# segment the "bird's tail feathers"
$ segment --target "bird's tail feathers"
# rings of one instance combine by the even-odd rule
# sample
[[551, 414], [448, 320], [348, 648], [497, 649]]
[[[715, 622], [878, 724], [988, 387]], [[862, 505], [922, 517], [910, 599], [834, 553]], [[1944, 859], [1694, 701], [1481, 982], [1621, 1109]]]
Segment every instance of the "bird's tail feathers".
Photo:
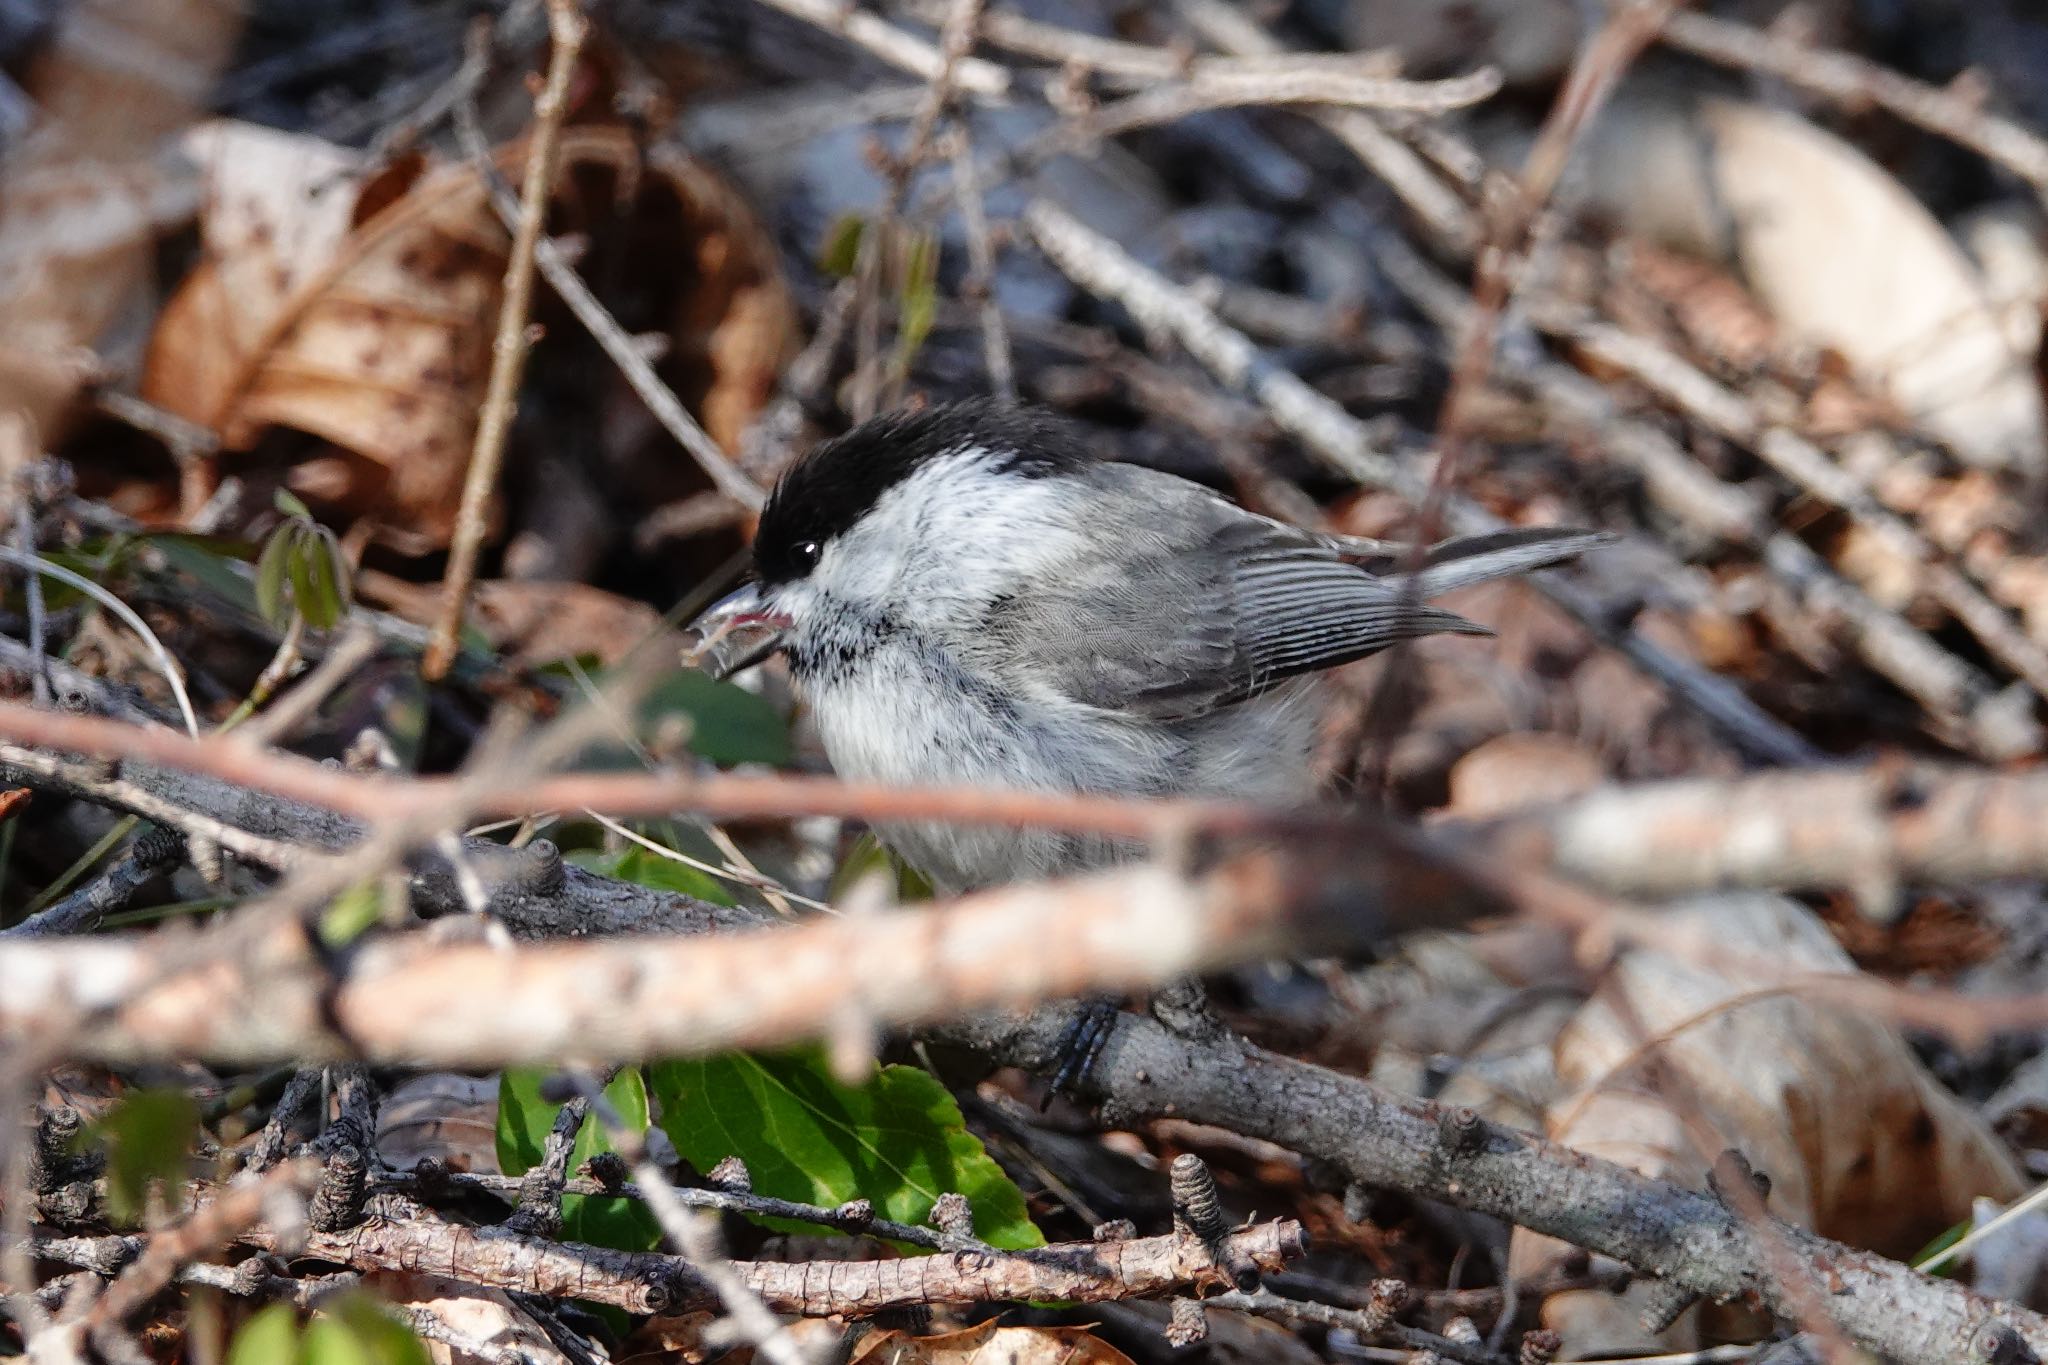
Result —
[[[1562, 563], [1618, 538], [1609, 533], [1566, 528], [1517, 528], [1452, 539], [1432, 546], [1420, 574], [1420, 597], [1427, 599], [1479, 583], [1518, 575]], [[1392, 570], [1399, 575], [1407, 566], [1396, 564]]]

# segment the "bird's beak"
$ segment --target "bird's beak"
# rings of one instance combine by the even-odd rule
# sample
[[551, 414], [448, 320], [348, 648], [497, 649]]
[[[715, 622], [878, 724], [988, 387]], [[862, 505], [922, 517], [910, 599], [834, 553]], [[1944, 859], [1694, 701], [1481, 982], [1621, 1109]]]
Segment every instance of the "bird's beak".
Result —
[[757, 583], [742, 586], [706, 610], [690, 627], [699, 641], [686, 655], [686, 661], [697, 663], [714, 677], [723, 680], [767, 658], [782, 647], [792, 623], [789, 617], [768, 605]]

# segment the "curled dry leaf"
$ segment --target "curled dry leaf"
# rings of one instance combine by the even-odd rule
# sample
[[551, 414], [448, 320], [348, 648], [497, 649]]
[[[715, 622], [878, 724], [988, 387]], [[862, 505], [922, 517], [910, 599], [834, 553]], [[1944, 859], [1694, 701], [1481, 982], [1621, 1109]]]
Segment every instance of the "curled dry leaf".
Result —
[[[1668, 912], [1667, 923], [1702, 947], [1683, 955], [1657, 947], [1630, 948], [1555, 1041], [1554, 1058], [1567, 1097], [1552, 1106], [1548, 1123], [1552, 1139], [1661, 1178], [1701, 1188], [1718, 1153], [1733, 1147], [1772, 1180], [1769, 1209], [1783, 1219], [1887, 1256], [1909, 1256], [1939, 1231], [1969, 1217], [1974, 1198], [2012, 1199], [2025, 1188], [2022, 1176], [1995, 1133], [1929, 1075], [1891, 1024], [1860, 1009], [1815, 997], [1812, 986], [1762, 984], [1740, 964], [1764, 961], [1790, 973], [1853, 974], [1849, 958], [1807, 909], [1784, 897], [1761, 893], [1702, 897]], [[1600, 1336], [1584, 1345], [1617, 1346], [1618, 1321], [1578, 1302], [1558, 1305], [1551, 1324]], [[1513, 1258], [1516, 1274], [1534, 1269], [1560, 1249], [1558, 1243], [1518, 1232]], [[1663, 1343], [1683, 1349], [1690, 1337], [1682, 1334]]]
[[[153, 337], [142, 389], [151, 400], [216, 432], [227, 452], [248, 451], [273, 426], [307, 432], [331, 442], [339, 454], [299, 464], [285, 481], [333, 514], [378, 517], [390, 542], [415, 553], [447, 544], [487, 379], [509, 237], [491, 205], [484, 177], [469, 163], [427, 164], [413, 158], [380, 168], [316, 139], [223, 120], [194, 131], [188, 145], [205, 172], [204, 257], [167, 306]], [[670, 301], [667, 367], [716, 440], [732, 445], [769, 390], [791, 334], [790, 309], [763, 235], [743, 205], [706, 169], [676, 154], [642, 163], [629, 135], [615, 128], [578, 128], [564, 134], [554, 210], [572, 220], [604, 217], [657, 192], [681, 240], [646, 240], [628, 230], [631, 247], [689, 263]], [[498, 153], [499, 170], [515, 181], [525, 150], [517, 144]]]
[[121, 0], [76, 0], [23, 81], [39, 112], [38, 122], [18, 145], [8, 148], [4, 180], [0, 180], [0, 410], [25, 413], [45, 445], [60, 439], [82, 385], [108, 367], [119, 367], [138, 344], [151, 306], [151, 259], [157, 230], [192, 213], [198, 188], [189, 168], [159, 155], [159, 143], [192, 120], [241, 27], [241, 6], [225, 0], [168, 0], [144, 5]]
[[1130, 1358], [1081, 1328], [1007, 1327], [991, 1322], [964, 1331], [922, 1337], [894, 1330], [868, 1336], [853, 1353], [848, 1365], [1131, 1365]]

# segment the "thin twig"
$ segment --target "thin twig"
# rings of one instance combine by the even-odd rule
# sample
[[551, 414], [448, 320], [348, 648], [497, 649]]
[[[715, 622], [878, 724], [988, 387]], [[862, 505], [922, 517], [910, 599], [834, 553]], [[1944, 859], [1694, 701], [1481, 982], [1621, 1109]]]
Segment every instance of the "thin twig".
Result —
[[879, 349], [882, 273], [896, 242], [897, 226], [911, 182], [933, 151], [933, 135], [957, 88], [957, 74], [974, 42], [983, 0], [951, 0], [940, 31], [939, 61], [913, 119], [902, 151], [888, 160], [883, 204], [863, 231], [854, 266], [857, 298], [855, 367], [848, 407], [857, 420], [873, 415], [882, 389]]
[[1284, 1297], [1267, 1289], [1250, 1292], [1226, 1292], [1203, 1300], [1207, 1308], [1240, 1311], [1260, 1316], [1348, 1329], [1364, 1340], [1394, 1343], [1411, 1352], [1430, 1351], [1443, 1358], [1478, 1365], [1506, 1365], [1507, 1357], [1430, 1332], [1390, 1321], [1367, 1310], [1345, 1308], [1309, 1301]]
[[149, 830], [133, 841], [120, 857], [91, 882], [16, 925], [0, 931], [0, 939], [83, 933], [96, 927], [109, 915], [127, 907], [139, 892], [167, 870], [183, 852], [182, 841], [162, 830]]
[[326, 698], [352, 678], [358, 669], [374, 655], [380, 643], [374, 630], [358, 622], [330, 644], [320, 662], [276, 703], [238, 727], [236, 734], [241, 742], [260, 749], [284, 739], [315, 712]]
[[[758, 511], [765, 501], [764, 489], [732, 464], [731, 460], [658, 374], [653, 363], [585, 283], [561, 248], [551, 238], [541, 237], [536, 244], [535, 263], [541, 275], [617, 367], [654, 418], [706, 473], [718, 491], [748, 511]], [[458, 137], [486, 180], [493, 208], [508, 226], [517, 225], [523, 212], [521, 203], [502, 182], [479, 122], [474, 100], [466, 99], [457, 108]]]
[[[30, 650], [39, 662], [32, 670], [32, 693], [37, 705], [49, 706], [53, 699], [48, 667], [46, 643], [47, 624], [41, 574], [28, 570], [24, 574]], [[36, 558], [36, 517], [33, 501], [25, 487], [17, 491], [19, 498], [16, 508], [14, 532], [16, 552], [24, 559]]]
[[711, 1286], [740, 1335], [773, 1365], [819, 1365], [775, 1316], [752, 1285], [736, 1271], [725, 1251], [716, 1214], [682, 1205], [674, 1187], [650, 1158], [643, 1133], [622, 1121], [595, 1082], [584, 1081], [585, 1096], [614, 1147], [630, 1168], [645, 1202], [670, 1244], [702, 1279]]
[[544, 86], [535, 103], [534, 125], [528, 147], [521, 210], [503, 280], [492, 367], [463, 490], [452, 541], [441, 610], [422, 660], [422, 674], [430, 681], [440, 681], [453, 661], [487, 523], [487, 507], [495, 492], [531, 340], [528, 328], [535, 253], [555, 176], [562, 124], [566, 115], [569, 87], [588, 27], [575, 0], [548, 0], [549, 29], [554, 48]]
[[[1443, 822], [1437, 828], [1506, 831], [1567, 824], [1596, 809], [1604, 827], [1559, 845], [1555, 858], [1595, 883], [1634, 890], [1637, 875], [1661, 875], [1672, 892], [1732, 884], [1845, 885], [1880, 847], [1903, 879], [1947, 885], [2048, 874], [2048, 774], [1895, 763], [1708, 780], [1620, 785], [1503, 821]], [[254, 751], [225, 737], [193, 741], [169, 730], [0, 702], [0, 737], [92, 756], [120, 756], [221, 779], [241, 794], [264, 793], [347, 815], [404, 822], [446, 817], [453, 806], [488, 815], [586, 807], [625, 817], [695, 811], [723, 821], [827, 816], [883, 823], [935, 820], [1096, 833], [1135, 841], [1196, 832], [1221, 837], [1359, 838], [1384, 822], [1353, 810], [1273, 809], [1240, 802], [1103, 796], [965, 787], [900, 787], [797, 774], [605, 773], [507, 776], [494, 781], [352, 773], [272, 751]], [[52, 775], [75, 781], [64, 761], [34, 750], [0, 745], [0, 772], [14, 782]], [[164, 802], [132, 783], [108, 800], [154, 819]], [[1729, 811], [1748, 814], [1778, 834], [1765, 842], [1725, 821]], [[300, 837], [332, 847], [343, 837], [330, 827]], [[1692, 857], [1725, 858], [1713, 871], [1685, 871]], [[194, 817], [175, 807], [163, 824]], [[226, 829], [220, 839], [249, 837]]]
[[142, 618], [117, 597], [101, 585], [63, 566], [49, 562], [34, 554], [18, 552], [10, 546], [0, 546], [0, 559], [27, 570], [32, 577], [37, 574], [52, 577], [89, 596], [112, 612], [141, 639], [155, 661], [172, 692], [189, 733], [195, 737], [199, 734], [199, 724], [185, 687], [182, 674], [161, 641]]
[[[935, 45], [865, 10], [831, 0], [761, 0], [773, 7], [857, 44], [889, 64], [930, 81], [937, 80], [946, 60]], [[959, 88], [982, 98], [1000, 99], [1010, 94], [1011, 74], [995, 63], [970, 57], [958, 63], [954, 80]]]
[[[215, 818], [176, 805], [140, 784], [124, 777], [107, 777], [85, 765], [70, 762], [44, 751], [0, 744], [0, 765], [29, 782], [51, 781], [98, 802], [136, 814], [191, 837], [208, 840], [239, 857], [273, 868], [290, 869], [305, 858], [304, 851], [289, 844], [255, 835]], [[48, 720], [61, 719], [56, 713], [34, 712]], [[137, 730], [137, 735], [175, 732]]]
[[1200, 112], [1230, 108], [1308, 106], [1440, 113], [1471, 106], [1495, 95], [1502, 85], [1497, 69], [1484, 66], [1466, 75], [1438, 81], [1417, 81], [1308, 69], [1271, 71], [1199, 70], [1185, 80], [1148, 89], [1083, 114], [1053, 129], [1031, 155], [1040, 157], [1160, 123], [1175, 121]]
[[1847, 53], [1825, 50], [1704, 13], [1679, 12], [1669, 18], [1661, 36], [1665, 44], [1727, 66], [1764, 73], [1853, 109], [1876, 105], [1906, 121], [1971, 149], [2013, 173], [2048, 200], [2048, 138], [1986, 109], [1973, 99], [1919, 82], [1886, 67]]
[[[1422, 159], [1369, 112], [1352, 109], [1311, 109], [1304, 112], [1344, 144], [1405, 205], [1436, 242], [1461, 258], [1476, 251], [1480, 235], [1475, 213], [1456, 192], [1446, 186]], [[1209, 0], [1183, 0], [1178, 9], [1205, 38], [1228, 51], [1249, 55], [1253, 59], [1291, 61], [1305, 54], [1289, 52], [1239, 5]]]
[[974, 302], [980, 322], [987, 373], [991, 392], [1002, 402], [1016, 402], [1018, 391], [1012, 354], [1001, 306], [995, 296], [996, 258], [971, 140], [964, 126], [955, 126], [947, 149], [951, 164], [955, 199], [960, 211], [971, 269], [964, 291]]
[[1833, 461], [1820, 447], [1790, 429], [1768, 423], [1750, 402], [1652, 341], [1610, 325], [1548, 317], [1539, 309], [1534, 319], [1541, 328], [1567, 339], [1599, 362], [1619, 368], [1728, 439], [1745, 445], [1800, 489], [1843, 511], [1896, 553], [1921, 567], [1927, 590], [1997, 658], [2043, 697], [2048, 697], [2048, 652], [2028, 638], [2008, 614], [1933, 548], [1917, 530], [1882, 505], [1860, 479]]

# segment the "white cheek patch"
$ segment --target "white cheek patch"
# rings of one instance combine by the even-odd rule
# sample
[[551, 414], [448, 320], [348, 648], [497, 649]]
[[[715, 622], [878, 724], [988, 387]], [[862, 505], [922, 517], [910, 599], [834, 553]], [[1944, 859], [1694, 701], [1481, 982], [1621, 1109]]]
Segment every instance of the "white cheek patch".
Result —
[[972, 448], [934, 459], [882, 497], [860, 523], [828, 547], [812, 580], [825, 592], [848, 603], [914, 600], [932, 614], [979, 614], [987, 603], [1054, 567], [1082, 546], [1071, 516], [1072, 483], [1058, 478], [1032, 478], [993, 469], [990, 452]]

